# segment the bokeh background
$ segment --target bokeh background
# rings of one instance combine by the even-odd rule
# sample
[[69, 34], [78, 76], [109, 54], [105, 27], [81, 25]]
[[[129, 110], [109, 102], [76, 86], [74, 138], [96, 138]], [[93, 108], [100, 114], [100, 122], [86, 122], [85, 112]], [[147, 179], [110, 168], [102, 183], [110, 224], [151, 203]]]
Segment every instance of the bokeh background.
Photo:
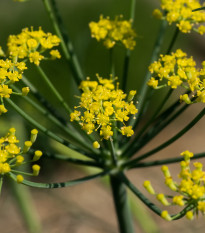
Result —
[[[111, 194], [107, 180], [96, 180], [66, 189], [52, 190], [27, 189], [30, 200], [28, 207], [31, 211], [34, 206], [43, 233], [117, 233], [117, 226]], [[100, 14], [113, 18], [121, 13], [125, 19], [129, 19], [130, 1], [118, 0], [56, 0], [83, 70], [84, 74], [94, 79], [96, 72], [104, 77], [108, 76], [109, 65], [108, 52], [102, 45], [91, 38], [88, 26], [89, 21], [98, 21]], [[134, 27], [137, 33], [137, 45], [132, 54], [129, 73], [128, 89], [139, 89], [147, 69], [160, 22], [152, 17], [152, 10], [160, 5], [158, 0], [138, 0], [136, 6], [136, 15], [134, 23]], [[11, 0], [0, 0], [0, 44], [5, 51], [8, 35], [21, 33], [22, 28], [33, 26], [36, 30], [40, 26], [46, 31], [54, 32], [41, 0], [33, 0], [23, 3], [15, 2]], [[146, 233], [171, 232], [202, 232], [205, 226], [204, 217], [190, 221], [184, 219], [168, 223], [152, 213], [131, 195], [131, 204], [133, 209], [136, 232]], [[7, 181], [4, 185], [0, 200], [0, 233], [24, 233], [29, 232], [27, 228], [15, 197], [24, 187], [20, 185], [16, 188]], [[73, 96], [79, 91], [72, 79], [69, 69], [63, 59], [57, 61], [43, 62], [42, 67], [70, 105], [74, 106], [77, 101]], [[203, 152], [205, 147], [204, 138], [204, 118], [193, 129], [172, 145], [153, 156], [154, 159], [177, 156], [183, 151], [187, 149], [195, 153]], [[72, 165], [53, 161], [45, 158], [41, 160], [42, 165], [41, 176], [35, 179], [47, 182], [64, 181], [84, 176], [92, 171]], [[193, 119], [203, 106], [197, 104], [192, 106], [180, 117], [143, 149], [140, 153], [144, 152], [160, 144], [174, 135]], [[128, 175], [134, 184], [138, 186], [148, 197], [153, 198], [143, 190], [142, 184], [145, 179], [150, 179], [158, 192], [164, 192], [168, 191], [164, 185], [164, 180], [159, 167], [129, 171]], [[199, 62], [205, 59], [205, 38], [194, 34], [188, 35], [180, 35], [173, 49], [182, 48]], [[29, 136], [27, 132], [33, 128], [20, 117], [10, 108], [8, 113], [0, 118], [0, 136], [11, 127], [15, 126], [18, 131], [18, 136], [26, 140]], [[24, 73], [38, 88], [41, 93], [47, 98], [64, 114], [65, 118], [70, 118], [63, 111], [42, 81], [33, 67]], [[34, 147], [51, 152], [56, 151], [62, 153], [67, 153], [65, 148], [40, 134]], [[116, 75], [121, 78], [125, 50], [118, 47], [115, 52]], [[30, 113], [42, 123], [52, 129], [54, 127], [25, 103], [16, 98], [19, 105]], [[175, 27], [171, 25], [167, 31], [164, 45], [162, 52], [166, 50], [174, 32]], [[165, 94], [166, 90], [157, 92], [149, 109], [148, 116], [157, 105], [157, 101]], [[176, 173], [180, 167], [176, 165], [170, 165], [170, 170]], [[36, 233], [40, 233], [39, 229]]]

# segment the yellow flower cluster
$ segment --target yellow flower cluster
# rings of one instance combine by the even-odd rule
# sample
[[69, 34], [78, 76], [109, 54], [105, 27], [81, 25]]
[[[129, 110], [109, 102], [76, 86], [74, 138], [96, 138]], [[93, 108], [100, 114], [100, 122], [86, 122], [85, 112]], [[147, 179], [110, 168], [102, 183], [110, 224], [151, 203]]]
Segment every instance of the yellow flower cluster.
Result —
[[[115, 126], [115, 121], [121, 122], [122, 126], [119, 130], [122, 134], [128, 137], [132, 136], [134, 132], [133, 131], [131, 126], [126, 126], [125, 122], [129, 121], [130, 115], [135, 115], [138, 111], [133, 103], [132, 99], [133, 99], [137, 91], [130, 91], [128, 97], [124, 92], [114, 85], [113, 80], [104, 79], [97, 75], [98, 81], [89, 81], [91, 80], [82, 81], [80, 87], [83, 92], [80, 98], [80, 106], [78, 106], [84, 110], [83, 112], [75, 110], [74, 112], [70, 114], [70, 121], [78, 121], [82, 125], [82, 129], [86, 131], [89, 135], [94, 131], [100, 130], [100, 134], [103, 138], [107, 140], [113, 136], [113, 130]], [[100, 146], [95, 142], [94, 147], [97, 148]], [[125, 100], [127, 96], [127, 101]]]
[[[28, 152], [30, 148], [35, 141], [37, 137], [38, 131], [35, 129], [32, 130], [31, 133], [30, 141], [25, 141], [23, 149], [22, 148], [18, 146], [19, 140], [16, 138], [15, 133], [16, 132], [15, 128], [11, 128], [6, 136], [0, 138], [0, 175], [9, 175], [9, 173], [17, 173], [16, 180], [19, 183], [23, 182], [24, 177], [20, 174], [24, 174], [25, 173], [18, 170], [13, 170], [17, 167], [26, 163], [31, 162], [37, 161], [42, 156], [42, 152], [38, 150], [34, 153], [33, 159], [29, 161], [30, 160], [25, 161], [24, 155]], [[28, 175], [38, 176], [40, 170], [40, 166], [36, 164], [32, 166], [33, 172], [33, 173]]]
[[[9, 85], [14, 83], [18, 81], [22, 78], [22, 74], [25, 69], [27, 69], [27, 68], [24, 62], [17, 62], [13, 63], [11, 60], [7, 59], [6, 60], [0, 59], [0, 103], [1, 101], [0, 108], [0, 115], [7, 112], [7, 110], [4, 105], [3, 99], [6, 98], [10, 98], [10, 96], [13, 92]], [[21, 95], [25, 95], [29, 93], [29, 88], [27, 87], [23, 87]]]
[[50, 51], [50, 59], [60, 58], [61, 56], [58, 50], [52, 50], [52, 48], [59, 45], [60, 41], [60, 39], [55, 35], [50, 34], [52, 33], [45, 33], [40, 27], [39, 30], [34, 31], [32, 27], [30, 31], [28, 28], [24, 28], [21, 33], [17, 35], [10, 35], [8, 41], [8, 45], [7, 43], [9, 55], [15, 62], [19, 59], [23, 59], [28, 58], [30, 62], [36, 64], [34, 65], [39, 65], [41, 60], [45, 59], [46, 57], [42, 54], [46, 51]]
[[[179, 86], [183, 86], [187, 90], [192, 90], [192, 96], [196, 98], [195, 102], [201, 102], [205, 103], [205, 61], [202, 62], [202, 68], [200, 69], [196, 68], [196, 63], [192, 57], [187, 57], [187, 54], [180, 49], [175, 52], [170, 55], [160, 55], [160, 58], [149, 66], [149, 70], [152, 75], [151, 79], [147, 83], [148, 85], [156, 89], [166, 86], [171, 86], [171, 88], [175, 89]], [[185, 94], [180, 96], [180, 100], [188, 104], [192, 103], [192, 102], [187, 94]], [[159, 87], [159, 82], [162, 84]], [[163, 84], [165, 80], [166, 84]]]
[[91, 35], [92, 37], [97, 39], [97, 41], [101, 41], [102, 40], [105, 46], [109, 49], [113, 47], [116, 43], [121, 42], [127, 49], [132, 50], [133, 50], [136, 44], [135, 40], [136, 34], [132, 28], [131, 22], [126, 20], [122, 20], [122, 17], [116, 17], [115, 20], [110, 20], [109, 17], [105, 18], [101, 15], [99, 21], [97, 22], [90, 22], [89, 25], [91, 31]]
[[154, 9], [153, 15], [157, 17], [158, 18], [165, 19], [170, 23], [168, 24], [176, 23], [176, 25], [182, 33], [188, 33], [192, 31], [190, 30], [194, 30], [197, 32], [202, 35], [205, 33], [205, 26], [203, 25], [198, 26], [199, 23], [204, 23], [205, 21], [205, 15], [204, 11], [192, 11], [195, 9], [203, 7], [205, 5], [200, 3], [200, 0], [188, 0], [190, 1], [184, 0], [161, 0], [161, 8], [165, 14], [163, 17], [163, 13], [158, 9]]
[[[194, 156], [192, 152], [186, 150], [180, 154], [185, 158], [180, 164], [181, 166], [181, 170], [178, 176], [182, 180], [178, 183], [173, 180], [169, 170], [167, 166], [162, 166], [162, 171], [164, 175], [165, 179], [165, 184], [173, 191], [177, 192], [179, 195], [174, 196], [170, 196], [170, 195], [166, 197], [164, 194], [160, 193], [161, 194], [156, 194], [152, 186], [151, 185], [150, 181], [145, 181], [144, 186], [150, 194], [156, 195], [157, 198], [164, 206], [175, 205], [187, 207], [191, 206], [192, 210], [187, 211], [186, 216], [188, 219], [192, 219], [195, 213], [197, 215], [200, 211], [204, 216], [205, 212], [205, 171], [203, 171], [203, 164], [198, 162], [193, 163], [194, 169], [191, 170], [190, 165], [190, 158]], [[171, 216], [169, 215], [167, 211], [163, 211], [161, 216], [167, 220], [172, 220]], [[167, 201], [167, 197], [172, 199], [169, 203], [168, 199]]]

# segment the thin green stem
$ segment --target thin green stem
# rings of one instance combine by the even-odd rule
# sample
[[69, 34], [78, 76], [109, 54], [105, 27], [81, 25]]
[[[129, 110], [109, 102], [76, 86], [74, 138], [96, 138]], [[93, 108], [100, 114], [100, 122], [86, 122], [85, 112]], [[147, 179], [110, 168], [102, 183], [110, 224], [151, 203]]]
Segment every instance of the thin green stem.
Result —
[[162, 109], [169, 98], [173, 91], [174, 90], [170, 89], [165, 97], [154, 113], [148, 121], [144, 126], [138, 133], [136, 136], [134, 136], [133, 140], [125, 144], [122, 149], [122, 152], [126, 154], [126, 151], [129, 149], [127, 148], [133, 147], [133, 146], [138, 140], [146, 131], [149, 127], [154, 121], [156, 118], [156, 117]]
[[77, 85], [79, 86], [81, 81], [84, 80], [84, 76], [82, 71], [76, 54], [74, 51], [73, 46], [67, 34], [57, 7], [55, 0], [42, 0], [44, 4], [46, 10], [49, 16], [55, 31], [58, 36], [61, 40], [61, 45], [65, 58], [68, 63], [72, 73]]
[[65, 108], [66, 112], [71, 113], [72, 111], [68, 105], [65, 101], [64, 99], [55, 87], [51, 82], [43, 70], [40, 66], [35, 66], [37, 69], [39, 73], [43, 79], [49, 87], [52, 92], [58, 100], [62, 105]]
[[[27, 180], [23, 180], [22, 184], [32, 187], [39, 188], [51, 189], [56, 188], [61, 188], [73, 186], [87, 181], [92, 180], [96, 178], [102, 177], [109, 174], [111, 172], [108, 170], [106, 170], [93, 175], [87, 176], [82, 178], [76, 179], [69, 181], [65, 182], [51, 183], [40, 183], [32, 182]], [[16, 181], [16, 175], [15, 175], [12, 173], [7, 174], [14, 180]]]
[[134, 143], [133, 143], [131, 147], [128, 147], [127, 151], [123, 151], [124, 156], [129, 157], [131, 157], [143, 147], [158, 134], [174, 120], [186, 110], [190, 105], [185, 105], [180, 109], [172, 116], [168, 119], [167, 119], [179, 105], [179, 100], [164, 112], [155, 120], [155, 124], [140, 138]]
[[150, 156], [166, 147], [173, 143], [175, 141], [183, 135], [195, 125], [205, 114], [205, 107], [193, 120], [178, 133], [170, 139], [159, 146], [148, 152], [142, 155], [141, 155], [135, 159], [127, 162], [127, 163], [125, 164], [129, 166], [134, 164], [141, 160], [142, 160]]
[[[131, 51], [128, 49], [127, 48], [126, 53], [124, 60], [123, 72], [122, 79], [122, 89], [125, 93], [126, 92], [127, 86], [127, 80], [128, 72], [129, 68], [130, 60]], [[130, 19], [133, 26], [135, 15], [136, 0], [132, 0], [131, 2], [130, 15]]]
[[55, 159], [64, 161], [78, 165], [94, 167], [102, 168], [102, 165], [100, 163], [88, 160], [83, 160], [75, 158], [69, 157], [67, 155], [63, 155], [46, 152], [43, 152], [44, 157], [51, 158], [51, 159]]
[[[26, 120], [41, 131], [46, 135], [58, 142], [62, 144], [71, 149], [70, 147], [72, 147], [71, 143], [62, 138], [58, 136], [54, 133], [49, 130], [36, 121], [31, 117], [27, 114], [20, 108], [10, 99], [6, 99], [9, 104]], [[92, 151], [91, 152], [93, 153], [87, 153], [85, 151], [83, 155], [88, 156], [86, 157], [92, 158], [96, 160], [99, 160], [98, 154], [101, 153], [97, 150], [96, 150], [93, 148], [88, 144], [86, 145], [88, 152]]]
[[170, 54], [171, 51], [175, 43], [179, 33], [179, 29], [178, 26], [175, 30], [174, 34], [171, 41], [166, 53], [166, 54]]
[[[29, 96], [25, 96], [24, 99], [26, 101], [33, 107], [42, 114], [48, 119], [55, 125], [59, 127], [60, 129], [64, 131], [71, 141], [73, 143], [77, 146], [79, 146], [86, 145], [87, 148], [87, 143], [87, 142], [83, 140], [79, 134], [75, 134], [75, 132], [71, 131], [72, 130], [67, 127], [65, 127], [62, 123], [46, 110], [38, 104], [32, 100]], [[20, 90], [14, 86], [12, 86], [12, 89], [18, 91]], [[76, 148], [77, 150], [77, 147]]]
[[[121, 179], [127, 186], [142, 202], [151, 210], [156, 214], [160, 216], [161, 216], [161, 214], [162, 210], [160, 209], [155, 205], [139, 191], [136, 186], [133, 185], [127, 178], [124, 174], [121, 174]], [[192, 204], [188, 206], [187, 206], [181, 211], [177, 214], [171, 215], [172, 219], [175, 220], [182, 218], [184, 215], [185, 217], [186, 212], [194, 208], [194, 205]]]
[[67, 125], [67, 121], [61, 116], [59, 114], [49, 102], [40, 94], [35, 86], [31, 83], [29, 81], [25, 76], [23, 76], [22, 81], [25, 85], [29, 87], [31, 92], [36, 99], [47, 109], [50, 113], [64, 125]]
[[[139, 120], [142, 113], [146, 95], [147, 93], [148, 88], [147, 83], [151, 76], [150, 72], [148, 70], [143, 81], [142, 85], [138, 94], [138, 102], [137, 106], [138, 110], [138, 115], [137, 113], [136, 119], [132, 119], [130, 122], [130, 124], [136, 126], [138, 121]], [[167, 22], [164, 20], [162, 20], [162, 21], [158, 36], [154, 46], [154, 49], [152, 53], [151, 59], [149, 63], [150, 64], [154, 62], [157, 58], [159, 54], [161, 47], [162, 44], [164, 39], [165, 31], [167, 27]]]
[[137, 189], [138, 188], [134, 186], [127, 178], [124, 174], [121, 174], [121, 177], [120, 177], [123, 182], [137, 197], [150, 209], [155, 213], [160, 216], [162, 211], [148, 199]]
[[[162, 160], [157, 160], [153, 161], [145, 162], [138, 163], [134, 165], [134, 164], [128, 167], [125, 168], [130, 169], [146, 167], [157, 166], [168, 164], [176, 163], [184, 160], [184, 158], [182, 157], [173, 157], [175, 158], [170, 158]], [[204, 158], [205, 156], [205, 152], [201, 153], [200, 153], [193, 155], [195, 156], [190, 159], [192, 160], [198, 159], [200, 158]]]
[[112, 189], [114, 203], [118, 221], [119, 231], [121, 233], [134, 233], [133, 223], [131, 214], [130, 207], [128, 202], [127, 193], [125, 186], [121, 179], [116, 175], [111, 175], [110, 178], [110, 182]]
[[115, 72], [114, 57], [114, 49], [112, 48], [110, 49], [109, 50], [109, 59], [110, 61], [109, 64], [110, 62], [109, 75], [111, 75], [111, 78], [114, 79], [115, 77]]
[[[63, 106], [65, 110], [69, 113], [73, 112], [72, 111], [68, 105], [65, 101], [64, 99], [57, 90], [54, 86], [50, 81], [46, 74], [45, 73], [41, 68], [40, 66], [36, 66], [37, 68], [37, 69], [41, 75], [44, 80], [50, 88], [51, 89], [53, 93], [59, 101]], [[87, 134], [86, 132], [82, 130], [78, 123], [74, 122], [73, 121], [73, 125], [77, 130], [81, 132], [81, 134], [92, 142], [93, 142], [93, 140], [92, 136]]]

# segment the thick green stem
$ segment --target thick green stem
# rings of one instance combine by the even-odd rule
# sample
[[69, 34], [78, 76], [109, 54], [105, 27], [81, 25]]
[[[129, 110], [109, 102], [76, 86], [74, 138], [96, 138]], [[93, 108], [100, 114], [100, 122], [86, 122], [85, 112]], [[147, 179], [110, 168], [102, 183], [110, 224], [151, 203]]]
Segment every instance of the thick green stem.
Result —
[[111, 175], [110, 178], [110, 182], [112, 189], [113, 196], [115, 207], [116, 212], [118, 220], [118, 224], [120, 232], [121, 233], [134, 233], [133, 223], [129, 205], [128, 204], [127, 193], [126, 188], [122, 181], [115, 175]]

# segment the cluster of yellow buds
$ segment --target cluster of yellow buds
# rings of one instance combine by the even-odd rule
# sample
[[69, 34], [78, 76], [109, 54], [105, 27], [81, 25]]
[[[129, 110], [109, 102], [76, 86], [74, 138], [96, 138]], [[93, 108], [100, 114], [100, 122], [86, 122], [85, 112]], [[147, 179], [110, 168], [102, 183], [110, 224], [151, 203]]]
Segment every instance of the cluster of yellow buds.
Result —
[[[192, 97], [197, 97], [195, 102], [201, 102], [205, 103], [205, 61], [202, 62], [202, 68], [200, 69], [196, 68], [196, 63], [192, 57], [187, 57], [187, 54], [180, 49], [178, 49], [175, 53], [171, 53], [171, 55], [160, 55], [160, 58], [149, 66], [149, 70], [152, 75], [151, 79], [149, 80], [147, 84], [152, 87], [156, 89], [163, 87], [167, 85], [174, 89], [175, 89], [179, 86], [183, 86], [187, 90], [192, 90]], [[192, 103], [192, 102], [187, 94], [185, 94], [180, 96], [180, 100], [188, 104]], [[160, 86], [158, 85], [159, 81], [163, 84]], [[166, 80], [167, 84], [162, 83]]]
[[[126, 126], [125, 122], [129, 121], [130, 115], [135, 115], [138, 111], [132, 101], [137, 91], [130, 91], [128, 97], [124, 92], [114, 85], [114, 81], [111, 79], [104, 79], [97, 75], [98, 81], [91, 81], [88, 79], [85, 81], [81, 81], [80, 88], [83, 92], [80, 98], [81, 102], [79, 107], [85, 110], [83, 112], [75, 110], [70, 116], [71, 121], [79, 121], [82, 126], [82, 129], [86, 131], [89, 135], [94, 131], [100, 130], [100, 134], [104, 139], [108, 140], [113, 134], [113, 129], [116, 127], [115, 124], [116, 121], [120, 122], [123, 126], [118, 130], [124, 135], [128, 137], [132, 136], [134, 132], [133, 131], [131, 126]], [[125, 99], [127, 96], [127, 102]]]
[[59, 45], [60, 41], [60, 39], [55, 35], [50, 34], [52, 33], [45, 33], [40, 27], [39, 30], [33, 30], [33, 28], [32, 27], [30, 31], [28, 28], [24, 28], [20, 34], [16, 35], [10, 35], [8, 39], [8, 45], [7, 43], [9, 55], [15, 62], [19, 59], [23, 59], [28, 58], [30, 62], [39, 65], [41, 60], [47, 58], [42, 54], [45, 52], [49, 50], [50, 52], [50, 59], [54, 59], [62, 57], [61, 56], [58, 50], [53, 50], [52, 48]]
[[[34, 162], [38, 160], [39, 160], [42, 155], [42, 152], [38, 150], [34, 152], [34, 155], [32, 159], [26, 158], [25, 155], [30, 149], [30, 148], [35, 141], [37, 137], [38, 131], [34, 128], [31, 132], [30, 140], [25, 142], [22, 150], [18, 145], [19, 141], [15, 135], [16, 130], [14, 129], [16, 128], [10, 128], [10, 129], [6, 136], [0, 138], [0, 176], [7, 175], [11, 173], [18, 174], [16, 177], [16, 182], [21, 183], [24, 179], [22, 175], [22, 174], [26, 174], [25, 172], [18, 170], [20, 169], [15, 170], [15, 169], [24, 164]], [[36, 164], [35, 163], [32, 167], [33, 172], [28, 174], [29, 175], [37, 176], [38, 175], [40, 170], [40, 166]]]
[[184, 33], [188, 33], [192, 30], [196, 31], [197, 32], [202, 35], [205, 33], [205, 26], [203, 25], [198, 26], [199, 23], [204, 23], [205, 21], [205, 15], [204, 11], [192, 11], [195, 9], [203, 7], [205, 5], [200, 3], [200, 0], [188, 0], [190, 1], [184, 0], [161, 0], [161, 8], [165, 13], [164, 17], [161, 10], [157, 9], [154, 10], [153, 15], [160, 19], [165, 19], [170, 23], [168, 24], [176, 23], [176, 25], [179, 29], [180, 31]]
[[113, 47], [115, 44], [119, 42], [123, 44], [127, 49], [132, 50], [133, 50], [136, 44], [135, 40], [136, 34], [132, 28], [131, 21], [123, 20], [121, 16], [116, 17], [115, 20], [110, 20], [110, 18], [109, 17], [105, 18], [101, 15], [99, 21], [97, 22], [90, 22], [89, 25], [91, 31], [91, 35], [92, 37], [97, 39], [97, 41], [103, 41], [105, 46], [109, 49]]
[[[188, 210], [186, 213], [186, 217], [191, 220], [194, 216], [195, 213], [197, 216], [200, 211], [204, 216], [205, 212], [205, 173], [202, 169], [204, 164], [197, 162], [193, 163], [194, 168], [195, 169], [191, 170], [190, 165], [190, 158], [194, 156], [192, 152], [186, 150], [180, 154], [185, 158], [180, 164], [181, 166], [181, 170], [178, 176], [181, 180], [179, 184], [173, 180], [169, 170], [167, 166], [162, 166], [162, 171], [164, 175], [165, 179], [165, 184], [173, 191], [179, 193], [179, 195], [173, 196], [167, 196], [161, 193], [160, 194], [156, 194], [150, 182], [151, 181], [145, 181], [144, 186], [150, 194], [156, 195], [157, 199], [165, 206], [174, 205], [188, 207], [190, 206], [192, 210]], [[173, 219], [171, 217], [167, 211], [162, 211], [162, 217], [169, 221]], [[168, 202], [168, 198], [172, 198], [172, 200]]]
[[[0, 59], [0, 97], [1, 101], [0, 108], [0, 115], [7, 112], [7, 110], [4, 105], [3, 99], [6, 98], [10, 98], [10, 95], [15, 92], [13, 92], [9, 85], [14, 83], [18, 81], [22, 78], [22, 74], [25, 69], [27, 69], [27, 68], [24, 62], [17, 62], [13, 63], [11, 60], [7, 59], [6, 60]], [[22, 87], [22, 93], [17, 93], [24, 96], [28, 94], [29, 90], [29, 88], [28, 87], [24, 87], [23, 89]]]

